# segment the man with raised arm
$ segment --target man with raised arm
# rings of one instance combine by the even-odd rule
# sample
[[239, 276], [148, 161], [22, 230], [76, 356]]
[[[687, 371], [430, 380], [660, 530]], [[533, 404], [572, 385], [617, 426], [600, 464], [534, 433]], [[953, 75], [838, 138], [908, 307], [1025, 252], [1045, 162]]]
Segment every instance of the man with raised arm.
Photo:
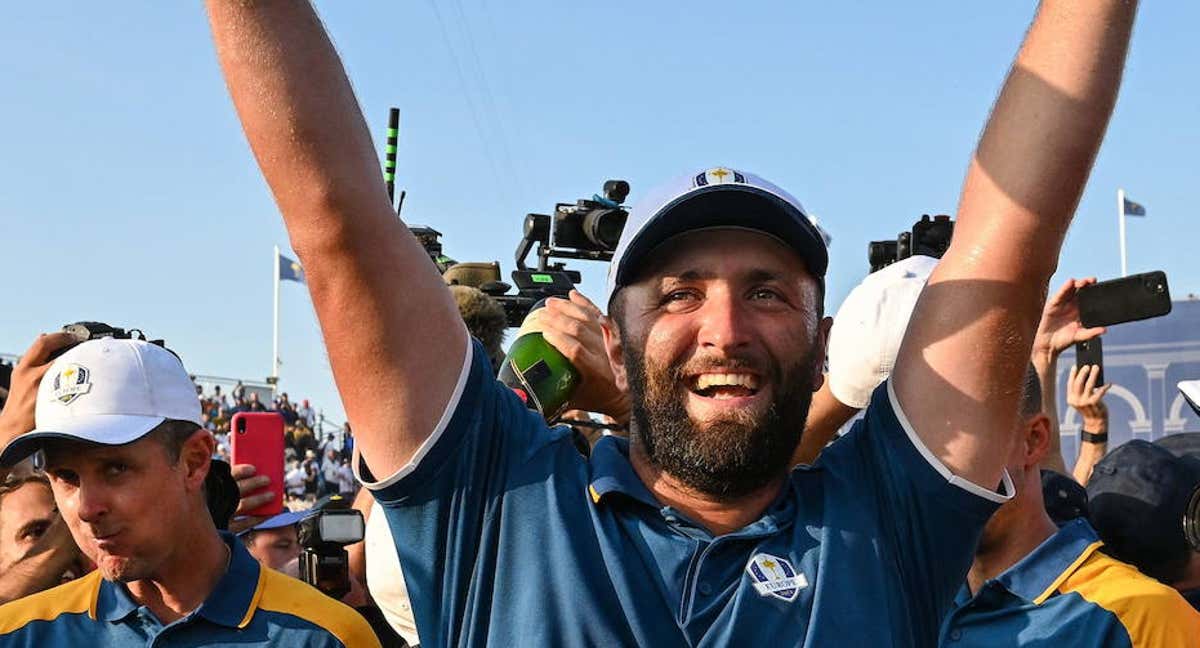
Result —
[[777, 185], [728, 167], [696, 171], [651, 193], [632, 209], [608, 278], [606, 345], [618, 387], [630, 391], [631, 439], [604, 438], [586, 461], [575, 451], [568, 433], [547, 426], [493, 378], [479, 343], [470, 342], [432, 263], [389, 206], [369, 136], [340, 61], [308, 3], [208, 0], [218, 55], [242, 123], [304, 265], [342, 399], [358, 438], [356, 468], [391, 523], [423, 645], [686, 646], [763, 645], [933, 645], [987, 518], [1013, 491], [1004, 469], [1016, 423], [1021, 383], [1047, 284], [1113, 107], [1137, 3], [1126, 0], [1046, 1], [1040, 8], [980, 142], [965, 181], [954, 239], [918, 303], [891, 379], [877, 390], [863, 420], [812, 467], [789, 471], [810, 395], [819, 385], [829, 320], [822, 315], [826, 246], [797, 201]]

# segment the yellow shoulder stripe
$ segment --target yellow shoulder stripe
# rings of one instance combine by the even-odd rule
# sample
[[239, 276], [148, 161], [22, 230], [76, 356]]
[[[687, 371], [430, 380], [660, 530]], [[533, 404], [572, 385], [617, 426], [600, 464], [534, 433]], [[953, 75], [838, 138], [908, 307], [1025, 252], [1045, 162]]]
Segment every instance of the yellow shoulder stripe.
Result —
[[1099, 552], [1094, 552], [1065, 579], [1060, 588], [1061, 593], [1075, 592], [1088, 601], [1112, 613], [1126, 629], [1133, 648], [1194, 648], [1200, 633], [1200, 615], [1182, 597], [1177, 591], [1139, 572], [1136, 568]]
[[1104, 544], [1100, 541], [1096, 541], [1085, 548], [1078, 558], [1057, 577], [1046, 590], [1032, 602], [1036, 605], [1041, 605], [1071, 576], [1075, 573], [1078, 568], [1086, 561]]
[[327, 596], [305, 583], [264, 567], [261, 572], [259, 587], [261, 594], [256, 608], [266, 611], [287, 614], [310, 622], [328, 631], [349, 648], [381, 648], [377, 638], [365, 619], [351, 608]]
[[94, 571], [78, 579], [47, 590], [0, 605], [0, 634], [13, 632], [34, 621], [52, 621], [62, 615], [87, 613], [94, 621], [96, 617], [95, 607], [101, 581], [100, 571]]

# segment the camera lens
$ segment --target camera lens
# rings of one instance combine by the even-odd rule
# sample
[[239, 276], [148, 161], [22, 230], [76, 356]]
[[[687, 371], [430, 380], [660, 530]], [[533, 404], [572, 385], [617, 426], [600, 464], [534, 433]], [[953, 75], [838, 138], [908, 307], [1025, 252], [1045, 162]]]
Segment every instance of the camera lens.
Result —
[[627, 218], [627, 213], [620, 209], [599, 209], [590, 211], [584, 218], [583, 229], [588, 239], [603, 250], [612, 251], [616, 249], [618, 243]]

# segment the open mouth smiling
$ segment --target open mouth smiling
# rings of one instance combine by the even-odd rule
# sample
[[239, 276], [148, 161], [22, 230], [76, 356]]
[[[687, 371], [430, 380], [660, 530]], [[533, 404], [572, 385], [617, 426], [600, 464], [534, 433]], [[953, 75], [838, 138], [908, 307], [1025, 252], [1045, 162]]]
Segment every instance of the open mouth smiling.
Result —
[[752, 397], [758, 393], [760, 388], [760, 381], [757, 375], [745, 373], [725, 373], [710, 372], [694, 375], [687, 380], [689, 390], [696, 395], [717, 400], [723, 400]]

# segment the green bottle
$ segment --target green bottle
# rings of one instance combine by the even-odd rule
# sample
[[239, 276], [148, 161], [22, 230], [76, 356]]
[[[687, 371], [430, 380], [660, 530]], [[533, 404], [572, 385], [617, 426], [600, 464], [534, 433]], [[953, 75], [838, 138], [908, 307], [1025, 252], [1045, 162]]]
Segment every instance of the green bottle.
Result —
[[[579, 373], [566, 357], [545, 340], [541, 332], [528, 331], [524, 324], [501, 366], [498, 379], [513, 390], [525, 403], [528, 408], [541, 414], [545, 420], [550, 421], [560, 415], [580, 381]], [[544, 306], [544, 299], [531, 308], [530, 314]], [[527, 315], [526, 322], [531, 320]]]

